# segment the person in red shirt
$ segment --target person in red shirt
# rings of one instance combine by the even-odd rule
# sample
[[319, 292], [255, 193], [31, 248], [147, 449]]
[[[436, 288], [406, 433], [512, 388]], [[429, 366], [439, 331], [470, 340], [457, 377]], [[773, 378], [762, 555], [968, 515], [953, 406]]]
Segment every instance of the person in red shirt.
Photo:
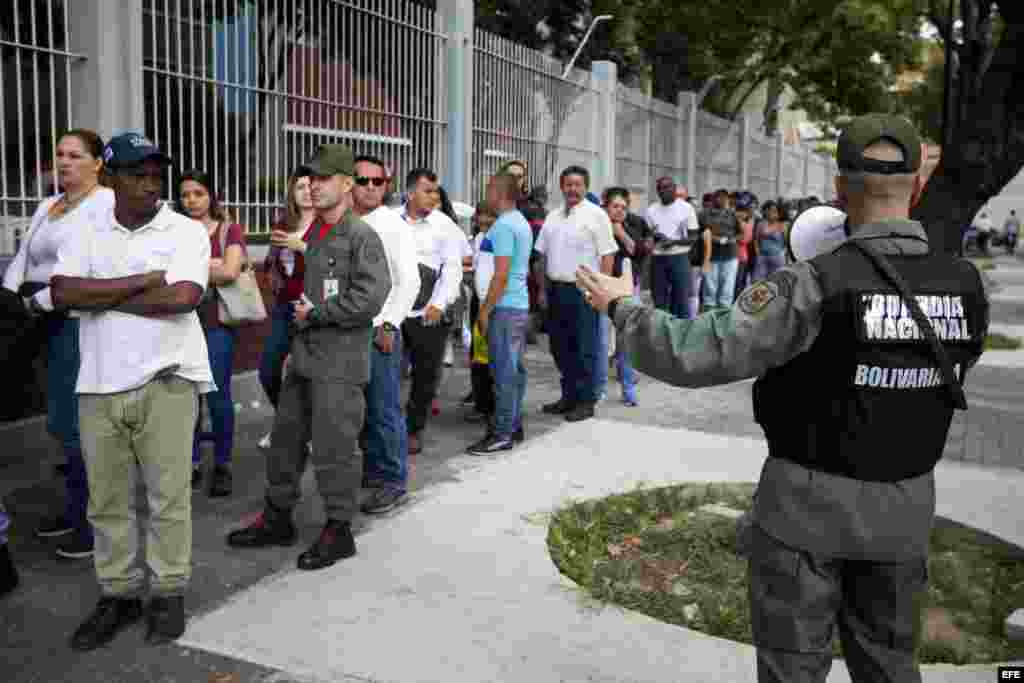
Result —
[[[231, 383], [234, 349], [237, 336], [236, 329], [221, 324], [216, 293], [217, 286], [229, 284], [239, 277], [245, 256], [244, 230], [240, 224], [230, 222], [218, 199], [210, 176], [203, 171], [191, 170], [182, 174], [179, 184], [179, 211], [205, 226], [209, 236], [211, 248], [209, 287], [197, 311], [205, 334], [210, 364], [218, 391], [205, 395], [205, 402], [209, 409], [215, 446], [215, 462], [210, 479], [209, 494], [212, 498], [228, 496], [232, 493], [232, 477], [230, 468], [233, 446], [235, 413], [231, 390]], [[194, 438], [192, 486], [197, 489], [202, 483], [200, 440], [200, 426], [197, 421]]]
[[[266, 338], [258, 373], [261, 384], [272, 406], [277, 407], [282, 384], [283, 369], [290, 347], [289, 326], [293, 318], [293, 303], [299, 301], [302, 295], [308, 232], [315, 216], [310, 187], [310, 170], [300, 165], [288, 181], [285, 217], [271, 228], [271, 245], [264, 263], [264, 271], [268, 274], [274, 296], [270, 335]], [[270, 433], [258, 442], [261, 448], [270, 448]]]

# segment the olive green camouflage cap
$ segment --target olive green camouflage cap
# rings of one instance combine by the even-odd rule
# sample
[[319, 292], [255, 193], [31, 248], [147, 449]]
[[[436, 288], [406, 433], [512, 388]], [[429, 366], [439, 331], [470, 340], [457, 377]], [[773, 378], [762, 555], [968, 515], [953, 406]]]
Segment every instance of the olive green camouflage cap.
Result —
[[349, 147], [339, 144], [327, 144], [320, 147], [314, 156], [306, 165], [314, 176], [323, 177], [336, 175], [355, 176], [354, 155]]
[[[854, 118], [850, 123], [845, 126], [838, 142], [837, 155], [837, 162], [841, 171], [863, 172], [886, 175], [915, 173], [919, 170], [922, 160], [922, 146], [921, 139], [912, 123], [904, 117], [888, 114], [869, 114]], [[882, 141], [890, 142], [903, 150], [903, 159], [899, 161], [885, 161], [864, 157], [864, 150], [874, 144]]]

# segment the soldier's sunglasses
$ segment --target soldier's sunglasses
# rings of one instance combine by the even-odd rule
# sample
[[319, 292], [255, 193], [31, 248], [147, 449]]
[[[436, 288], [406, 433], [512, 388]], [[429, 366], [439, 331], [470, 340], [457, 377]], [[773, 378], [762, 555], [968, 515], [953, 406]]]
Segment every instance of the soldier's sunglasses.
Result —
[[362, 186], [366, 186], [371, 183], [376, 187], [382, 187], [387, 181], [387, 179], [382, 177], [376, 177], [372, 178], [360, 176], [356, 176], [354, 180], [357, 185]]

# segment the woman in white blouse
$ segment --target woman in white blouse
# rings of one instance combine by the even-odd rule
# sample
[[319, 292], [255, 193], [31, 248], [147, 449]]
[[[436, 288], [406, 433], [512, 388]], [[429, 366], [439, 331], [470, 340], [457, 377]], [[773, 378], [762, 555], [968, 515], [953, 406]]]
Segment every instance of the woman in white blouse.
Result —
[[65, 511], [44, 523], [36, 533], [41, 537], [61, 537], [56, 553], [64, 558], [89, 558], [93, 551], [93, 533], [86, 517], [88, 501], [88, 485], [78, 428], [78, 404], [75, 390], [79, 367], [78, 320], [54, 309], [49, 284], [61, 247], [81, 231], [90, 229], [114, 208], [114, 193], [101, 185], [103, 140], [93, 131], [78, 129], [65, 133], [59, 140], [56, 151], [56, 168], [62, 193], [44, 200], [34, 214], [29, 231], [19, 251], [5, 273], [3, 287], [23, 296], [28, 312], [37, 319], [36, 347], [46, 358], [47, 429], [61, 444], [67, 460]]

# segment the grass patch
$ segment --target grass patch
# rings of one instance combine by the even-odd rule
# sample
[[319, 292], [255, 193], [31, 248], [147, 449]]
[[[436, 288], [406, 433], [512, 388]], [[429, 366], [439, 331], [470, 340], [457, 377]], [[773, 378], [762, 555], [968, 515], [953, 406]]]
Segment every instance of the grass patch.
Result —
[[1013, 337], [995, 332], [990, 332], [985, 339], [984, 350], [1019, 350], [1024, 343], [1020, 338]]
[[[745, 643], [752, 644], [746, 560], [737, 554], [735, 520], [697, 510], [704, 505], [716, 504], [742, 511], [750, 510], [755, 484], [716, 484], [694, 483], [622, 494], [569, 506], [554, 515], [548, 533], [548, 548], [557, 567], [600, 602], [613, 603], [680, 626]], [[986, 664], [1024, 659], [1024, 643], [1008, 641], [1003, 635], [1005, 618], [1016, 608], [1024, 605], [1024, 551], [988, 535], [939, 519], [931, 536], [930, 581], [920, 605], [918, 652], [922, 663]], [[838, 639], [832, 644], [836, 657], [840, 655]]]

